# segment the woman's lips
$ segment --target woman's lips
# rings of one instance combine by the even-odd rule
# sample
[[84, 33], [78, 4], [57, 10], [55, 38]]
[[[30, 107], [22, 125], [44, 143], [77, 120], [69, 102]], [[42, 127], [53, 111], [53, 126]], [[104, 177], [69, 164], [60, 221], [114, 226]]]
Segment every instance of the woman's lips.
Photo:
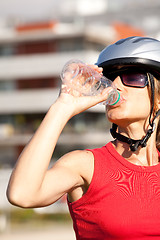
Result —
[[127, 100], [125, 98], [121, 93], [120, 95], [120, 99], [115, 105], [111, 105], [111, 107], [116, 107], [120, 105]]

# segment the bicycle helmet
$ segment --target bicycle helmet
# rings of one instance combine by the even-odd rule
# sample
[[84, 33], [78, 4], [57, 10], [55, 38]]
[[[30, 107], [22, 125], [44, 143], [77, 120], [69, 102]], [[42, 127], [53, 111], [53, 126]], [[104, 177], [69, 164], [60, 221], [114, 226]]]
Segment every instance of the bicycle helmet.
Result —
[[151, 91], [152, 105], [150, 114], [149, 123], [151, 127], [143, 138], [138, 140], [131, 139], [120, 134], [116, 132], [118, 126], [115, 124], [112, 125], [111, 132], [112, 136], [120, 141], [127, 142], [130, 146], [131, 151], [136, 151], [139, 146], [144, 147], [146, 146], [148, 140], [155, 129], [155, 125], [154, 120], [160, 115], [160, 111], [159, 109], [152, 121], [151, 120], [152, 115], [154, 107], [154, 94], [155, 90], [154, 85], [154, 76], [158, 80], [160, 80], [160, 41], [152, 38], [146, 37], [130, 37], [128, 38], [122, 39], [111, 45], [105, 48], [100, 54], [97, 63], [98, 66], [103, 68], [103, 72], [104, 76], [110, 73], [117, 72], [125, 68], [132, 66], [137, 66], [145, 69], [148, 73], [151, 86]]
[[105, 48], [100, 54], [98, 59], [97, 64], [99, 67], [103, 67], [103, 72], [107, 71], [112, 72], [116, 71], [124, 67], [134, 65], [132, 66], [137, 66], [137, 65], [146, 69], [151, 73], [157, 77], [159, 80], [160, 78], [160, 41], [157, 40], [152, 38], [144, 37], [128, 37], [130, 38], [122, 39], [111, 45]]

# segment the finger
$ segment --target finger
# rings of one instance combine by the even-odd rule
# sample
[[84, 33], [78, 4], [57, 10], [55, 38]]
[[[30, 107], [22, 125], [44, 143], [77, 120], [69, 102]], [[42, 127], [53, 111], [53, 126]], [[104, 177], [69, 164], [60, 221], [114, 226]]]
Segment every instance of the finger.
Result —
[[88, 66], [89, 66], [95, 70], [96, 71], [100, 73], [102, 73], [103, 69], [102, 67], [98, 67], [97, 65], [93, 65], [89, 64], [91, 65], [88, 64]]
[[66, 93], [70, 93], [71, 90], [67, 85], [63, 84], [61, 85], [60, 94], [61, 92]]

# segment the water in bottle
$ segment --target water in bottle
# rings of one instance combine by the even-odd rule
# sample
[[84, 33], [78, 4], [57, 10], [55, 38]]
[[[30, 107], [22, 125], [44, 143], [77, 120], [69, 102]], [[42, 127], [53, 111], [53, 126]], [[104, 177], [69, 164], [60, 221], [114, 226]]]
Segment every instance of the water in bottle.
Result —
[[61, 79], [63, 83], [72, 89], [73, 89], [79, 92], [83, 95], [85, 96], [89, 96], [96, 95], [100, 93], [106, 88], [111, 88], [107, 99], [104, 104], [107, 105], [115, 105], [120, 99], [120, 94], [117, 90], [112, 81], [108, 79], [86, 64], [79, 60], [70, 60], [70, 61], [66, 63], [62, 70], [61, 75]]

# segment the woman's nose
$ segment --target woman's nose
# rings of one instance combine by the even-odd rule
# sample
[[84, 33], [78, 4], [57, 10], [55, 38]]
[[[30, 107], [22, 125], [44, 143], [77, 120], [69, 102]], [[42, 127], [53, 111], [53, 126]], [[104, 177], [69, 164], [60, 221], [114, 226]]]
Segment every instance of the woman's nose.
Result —
[[117, 89], [121, 89], [123, 86], [123, 84], [121, 80], [120, 76], [117, 76], [113, 82]]

